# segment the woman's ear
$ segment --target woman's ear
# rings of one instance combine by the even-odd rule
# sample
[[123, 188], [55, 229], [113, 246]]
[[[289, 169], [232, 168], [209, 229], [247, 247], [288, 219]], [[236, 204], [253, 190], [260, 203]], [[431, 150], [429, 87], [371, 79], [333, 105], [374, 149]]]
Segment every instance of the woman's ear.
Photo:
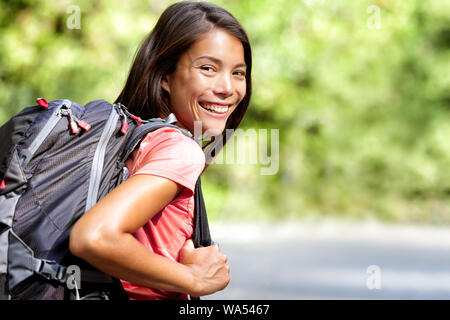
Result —
[[170, 94], [170, 89], [168, 76], [167, 75], [165, 76], [161, 79], [161, 85], [162, 89], [166, 91], [166, 92]]

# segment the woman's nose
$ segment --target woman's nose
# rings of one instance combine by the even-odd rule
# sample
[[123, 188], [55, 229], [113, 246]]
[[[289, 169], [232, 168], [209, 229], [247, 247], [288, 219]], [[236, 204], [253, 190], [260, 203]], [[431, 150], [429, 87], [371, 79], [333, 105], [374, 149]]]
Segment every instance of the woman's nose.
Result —
[[226, 74], [222, 74], [217, 77], [215, 82], [214, 89], [215, 94], [227, 97], [233, 94], [233, 85], [231, 76]]

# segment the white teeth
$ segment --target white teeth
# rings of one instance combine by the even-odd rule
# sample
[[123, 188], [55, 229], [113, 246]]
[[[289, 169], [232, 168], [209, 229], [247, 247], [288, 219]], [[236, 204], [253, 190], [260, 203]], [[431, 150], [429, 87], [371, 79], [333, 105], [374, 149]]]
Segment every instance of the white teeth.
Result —
[[219, 113], [223, 113], [227, 112], [228, 108], [229, 107], [218, 107], [213, 105], [201, 104], [201, 106], [208, 110], [213, 111]]

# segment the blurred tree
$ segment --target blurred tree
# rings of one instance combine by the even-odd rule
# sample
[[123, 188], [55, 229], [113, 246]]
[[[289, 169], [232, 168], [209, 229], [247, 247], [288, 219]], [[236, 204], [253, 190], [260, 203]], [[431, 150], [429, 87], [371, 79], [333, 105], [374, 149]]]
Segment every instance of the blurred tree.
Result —
[[[241, 125], [244, 130], [279, 129], [279, 169], [274, 175], [262, 175], [260, 169], [268, 164], [213, 164], [204, 175], [205, 195], [210, 215], [216, 219], [284, 218], [328, 215], [361, 218], [372, 217], [392, 221], [450, 223], [450, 81], [450, 3], [436, 0], [428, 1], [375, 0], [327, 2], [320, 0], [218, 0], [213, 2], [224, 7], [234, 14], [247, 30], [253, 47], [254, 67], [253, 71], [254, 93], [248, 115]], [[124, 83], [135, 52], [143, 38], [152, 28], [161, 12], [173, 1], [80, 0], [76, 1], [8, 1], [2, 0], [0, 14], [0, 124], [39, 96], [55, 99], [65, 97], [83, 103], [100, 98], [113, 101]], [[247, 142], [239, 151], [251, 152], [262, 148], [259, 138]], [[269, 150], [276, 151], [277, 140], [268, 136]], [[79, 29], [73, 24], [77, 11], [71, 9], [79, 8]]]

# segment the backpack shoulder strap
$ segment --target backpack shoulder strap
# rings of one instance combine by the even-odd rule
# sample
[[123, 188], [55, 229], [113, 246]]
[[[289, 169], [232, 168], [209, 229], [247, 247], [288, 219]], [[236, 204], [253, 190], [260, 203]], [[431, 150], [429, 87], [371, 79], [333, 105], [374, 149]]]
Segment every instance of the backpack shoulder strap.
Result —
[[[204, 202], [201, 185], [201, 177], [199, 176], [195, 186], [194, 205], [194, 230], [192, 239], [195, 248], [211, 246], [215, 243], [211, 238], [207, 215], [206, 208]], [[189, 296], [190, 300], [201, 300], [200, 297]]]
[[160, 128], [165, 127], [171, 127], [175, 128], [179, 130], [184, 134], [188, 136], [192, 137], [190, 132], [175, 125], [176, 122], [178, 121], [175, 115], [172, 113], [166, 118], [154, 118], [147, 120], [141, 125], [135, 129], [132, 135], [129, 139], [124, 149], [121, 159], [123, 164], [140, 142], [147, 134]]
[[194, 225], [193, 242], [195, 248], [209, 246], [213, 244], [210, 233], [206, 209], [204, 202], [201, 185], [201, 177], [199, 177], [196, 183], [195, 190], [194, 201], [195, 199], [194, 210]]

